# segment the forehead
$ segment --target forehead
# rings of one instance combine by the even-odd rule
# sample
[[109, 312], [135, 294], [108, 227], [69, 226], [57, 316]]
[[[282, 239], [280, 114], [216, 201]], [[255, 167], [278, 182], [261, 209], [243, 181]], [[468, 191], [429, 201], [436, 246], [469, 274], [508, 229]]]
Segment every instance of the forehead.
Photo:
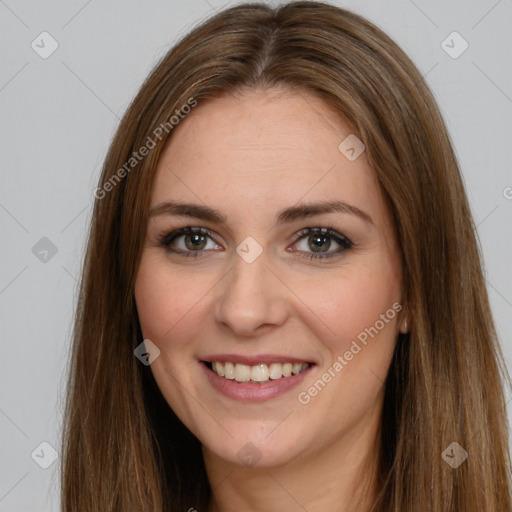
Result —
[[235, 218], [251, 205], [257, 205], [259, 214], [271, 216], [273, 212], [301, 201], [342, 200], [361, 206], [378, 218], [383, 207], [376, 181], [368, 165], [364, 152], [354, 161], [349, 160], [338, 146], [352, 133], [347, 124], [319, 98], [308, 92], [253, 90], [236, 96], [223, 96], [198, 105], [175, 129], [158, 165], [151, 201], [151, 206], [174, 199], [205, 203], [226, 213], [227, 217]]

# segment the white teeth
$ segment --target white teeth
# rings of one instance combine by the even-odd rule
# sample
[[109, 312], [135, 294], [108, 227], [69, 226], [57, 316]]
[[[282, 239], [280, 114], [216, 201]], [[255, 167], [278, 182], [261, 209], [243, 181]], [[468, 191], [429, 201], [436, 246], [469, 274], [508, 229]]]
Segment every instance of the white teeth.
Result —
[[282, 365], [282, 374], [284, 377], [288, 377], [292, 375], [292, 373], [293, 365], [290, 363], [284, 363], [286, 364]]
[[263, 363], [253, 366], [242, 364], [236, 364], [229, 362], [212, 362], [212, 369], [216, 374], [222, 377], [240, 382], [265, 382], [271, 379], [274, 380], [299, 374], [309, 367], [309, 363], [272, 363], [269, 365]]
[[235, 377], [234, 365], [231, 363], [227, 362], [223, 365], [222, 363], [216, 363], [216, 367], [214, 365], [214, 371], [216, 371], [216, 368], [220, 367], [224, 366], [224, 374], [225, 378], [233, 380]]
[[298, 363], [294, 363], [292, 367], [292, 373], [295, 375], [300, 373], [302, 368], [302, 364]]
[[278, 363], [271, 363], [269, 366], [269, 375], [270, 379], [278, 379], [282, 377], [282, 365]]
[[265, 364], [259, 364], [261, 365], [253, 366], [251, 369], [251, 380], [257, 382], [263, 382], [269, 380], [269, 369], [267, 365]]
[[225, 376], [224, 366], [220, 363], [216, 362], [218, 363], [213, 363], [213, 368], [216, 373], [220, 376]]
[[247, 365], [239, 364], [235, 364], [235, 380], [239, 382], [247, 382], [252, 379], [251, 378], [251, 367]]

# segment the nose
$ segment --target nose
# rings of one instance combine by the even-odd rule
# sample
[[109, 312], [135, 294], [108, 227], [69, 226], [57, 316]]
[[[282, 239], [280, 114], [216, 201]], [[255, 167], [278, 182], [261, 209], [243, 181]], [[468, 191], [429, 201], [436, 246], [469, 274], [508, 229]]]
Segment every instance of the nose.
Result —
[[240, 337], [255, 337], [285, 323], [289, 313], [286, 299], [282, 284], [267, 266], [267, 261], [263, 253], [253, 263], [248, 263], [236, 254], [234, 256], [234, 261], [232, 269], [219, 285], [214, 308], [214, 316], [216, 324]]

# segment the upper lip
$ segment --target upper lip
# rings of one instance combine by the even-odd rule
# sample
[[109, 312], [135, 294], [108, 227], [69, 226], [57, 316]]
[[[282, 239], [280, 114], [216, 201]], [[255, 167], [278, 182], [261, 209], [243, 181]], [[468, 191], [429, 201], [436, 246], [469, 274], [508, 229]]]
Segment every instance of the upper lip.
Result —
[[248, 355], [226, 354], [215, 354], [199, 358], [201, 360], [207, 362], [228, 362], [248, 365], [253, 366], [263, 363], [263, 364], [280, 363], [282, 364], [287, 363], [309, 363], [314, 364], [312, 361], [291, 356], [270, 354]]

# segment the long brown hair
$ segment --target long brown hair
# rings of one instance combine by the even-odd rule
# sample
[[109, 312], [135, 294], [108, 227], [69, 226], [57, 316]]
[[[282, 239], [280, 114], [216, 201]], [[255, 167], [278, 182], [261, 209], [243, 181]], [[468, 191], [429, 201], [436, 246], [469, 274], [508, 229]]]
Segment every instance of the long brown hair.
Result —
[[[386, 34], [362, 17], [325, 3], [300, 1], [272, 8], [263, 4], [244, 4], [222, 11], [193, 30], [168, 52], [144, 83], [122, 119], [107, 156], [97, 192], [78, 301], [70, 365], [62, 448], [62, 512], [149, 512], [206, 510], [211, 491], [203, 464], [200, 442], [181, 424], [160, 393], [149, 367], [142, 364], [132, 352], [143, 341], [134, 301], [134, 284], [146, 231], [149, 199], [157, 162], [166, 142], [173, 136], [171, 117], [194, 99], [198, 108], [209, 98], [257, 87], [281, 86], [318, 95], [347, 121], [366, 147], [366, 155], [392, 211], [402, 255], [405, 303], [411, 323], [409, 335], [399, 336], [388, 376], [382, 416], [378, 492], [373, 511], [416, 512], [500, 512], [512, 510], [510, 491], [510, 464], [503, 381], [508, 379], [489, 306], [478, 243], [461, 176], [447, 130], [432, 95], [414, 64]], [[442, 452], [455, 441], [468, 453], [468, 459], [455, 470], [442, 459]], [[149, 148], [144, 157], [133, 160], [143, 146]]]

